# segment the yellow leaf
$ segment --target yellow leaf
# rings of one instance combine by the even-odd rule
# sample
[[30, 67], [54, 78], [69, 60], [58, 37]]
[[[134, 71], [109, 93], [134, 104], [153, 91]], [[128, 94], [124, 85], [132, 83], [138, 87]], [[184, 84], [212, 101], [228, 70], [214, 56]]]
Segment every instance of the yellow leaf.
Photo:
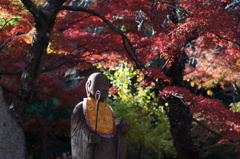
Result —
[[194, 87], [195, 83], [194, 82], [190, 82], [191, 87]]
[[211, 96], [213, 95], [213, 92], [211, 90], [207, 90], [207, 94]]

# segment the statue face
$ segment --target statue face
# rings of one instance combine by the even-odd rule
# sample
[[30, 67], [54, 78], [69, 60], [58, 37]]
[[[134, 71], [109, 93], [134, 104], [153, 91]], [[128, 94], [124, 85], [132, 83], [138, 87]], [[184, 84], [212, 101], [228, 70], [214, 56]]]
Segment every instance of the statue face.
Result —
[[97, 91], [99, 90], [100, 92], [100, 101], [103, 102], [108, 97], [109, 87], [109, 81], [108, 79], [104, 74], [100, 73], [93, 73], [88, 79], [87, 83], [86, 84], [86, 88], [88, 96], [95, 98], [96, 92]]

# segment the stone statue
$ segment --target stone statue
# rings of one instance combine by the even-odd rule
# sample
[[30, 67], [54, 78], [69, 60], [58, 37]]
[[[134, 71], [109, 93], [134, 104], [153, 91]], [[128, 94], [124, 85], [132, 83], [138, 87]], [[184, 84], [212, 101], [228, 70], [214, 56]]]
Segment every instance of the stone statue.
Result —
[[84, 100], [75, 106], [72, 116], [71, 121], [71, 136], [72, 158], [75, 159], [124, 159], [126, 152], [126, 134], [129, 130], [130, 127], [128, 121], [123, 119], [117, 126], [114, 115], [111, 107], [107, 104], [106, 100], [108, 96], [109, 84], [109, 80], [104, 74], [100, 73], [93, 73], [88, 79], [86, 86], [87, 98], [84, 98]]
[[0, 124], [0, 159], [24, 159], [25, 157], [25, 136], [23, 131], [19, 124], [13, 115], [11, 111], [5, 101], [2, 89], [0, 86], [0, 115], [1, 119]]

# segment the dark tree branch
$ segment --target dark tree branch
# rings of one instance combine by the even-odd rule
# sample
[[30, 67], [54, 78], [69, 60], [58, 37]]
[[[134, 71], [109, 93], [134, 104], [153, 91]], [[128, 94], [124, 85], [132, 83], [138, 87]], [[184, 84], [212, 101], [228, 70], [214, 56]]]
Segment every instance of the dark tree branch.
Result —
[[39, 13], [39, 10], [36, 4], [37, 3], [35, 3], [31, 0], [21, 0], [22, 2], [26, 7], [29, 11], [35, 18], [38, 17]]
[[235, 44], [240, 47], [240, 42], [234, 41], [221, 36], [221, 35], [218, 34], [213, 32], [213, 34], [220, 38], [221, 39], [231, 42]]
[[[123, 45], [125, 50], [126, 50], [127, 54], [132, 60], [134, 62], [138, 69], [142, 70], [146, 70], [145, 66], [144, 66], [138, 58], [136, 54], [136, 51], [128, 37], [118, 28], [116, 27], [108, 20], [103, 16], [97, 12], [93, 10], [81, 7], [67, 6], [62, 6], [61, 10], [81, 11], [84, 12], [91, 14], [98, 17], [104, 21], [110, 28], [112, 30], [121, 36], [122, 38]], [[160, 87], [157, 83], [153, 78], [151, 78], [152, 80], [155, 84], [159, 92], [161, 92], [161, 88]], [[130, 47], [131, 50], [130, 51], [128, 47]]]
[[143, 65], [137, 57], [136, 54], [136, 52], [132, 44], [129, 39], [120, 29], [116, 27], [108, 20], [103, 16], [97, 12], [93, 10], [81, 7], [67, 6], [62, 6], [61, 10], [67, 10], [76, 11], [80, 11], [88, 13], [98, 17], [104, 21], [111, 29], [112, 30], [121, 36], [122, 36], [123, 42], [124, 44], [125, 42], [125, 40], [131, 49], [131, 53], [130, 51], [127, 51], [127, 53], [131, 58], [134, 62], [138, 68], [142, 70], [144, 67]]
[[160, 0], [158, 0], [158, 2], [172, 8], [181, 10], [185, 12], [189, 17], [193, 17], [191, 16], [195, 15], [195, 13], [189, 10], [187, 10], [182, 7], [178, 7], [166, 2], [164, 2]]
[[3, 23], [0, 29], [0, 33], [4, 28], [5, 27], [13, 20], [17, 20], [21, 18], [13, 18], [9, 20], [7, 20], [3, 18], [0, 18], [4, 20], [4, 25]]
[[[43, 69], [42, 69], [41, 73], [48, 72], [59, 68], [67, 64], [72, 64], [73, 65], [83, 62], [87, 63], [89, 62], [87, 62], [84, 60], [79, 60], [71, 61], [73, 60], [68, 60], [61, 63], [57, 63], [59, 64], [53, 66], [47, 67]], [[90, 64], [90, 61], [89, 63]]]
[[11, 36], [5, 41], [0, 45], [0, 51], [4, 48], [10, 43], [13, 41], [16, 36], [21, 35], [26, 33], [16, 32], [18, 33], [16, 33]]
[[[183, 109], [179, 107], [179, 108], [183, 114], [187, 116], [192, 120], [201, 126], [208, 131], [214, 135], [218, 138], [219, 138], [223, 137], [218, 133], [211, 129], [202, 122], [196, 119], [190, 115], [186, 113]], [[188, 107], [184, 101], [183, 101], [181, 97], [176, 96], [172, 95], [173, 97], [177, 98], [183, 103], [186, 108], [188, 108]]]
[[24, 70], [21, 70], [17, 71], [0, 71], [0, 75], [21, 75], [23, 71]]
[[[69, 58], [71, 59], [66, 60], [67, 57], [65, 56], [59, 60], [58, 58], [58, 61], [64, 60], [63, 62], [59, 63], [54, 63], [53, 65], [45, 66], [44, 67], [41, 71], [41, 73], [43, 73], [51, 71], [68, 64], [74, 65], [82, 62], [91, 64], [91, 62], [87, 62], [84, 60], [74, 60], [74, 58], [79, 58], [79, 56], [77, 55], [68, 55], [73, 57]], [[0, 71], [0, 75], [13, 75], [11, 76], [21, 75], [23, 72], [23, 70], [20, 70], [16, 71]], [[109, 50], [105, 50], [99, 53], [100, 54], [101, 54]], [[98, 60], [94, 62], [99, 62], [103, 60]], [[80, 54], [83, 53], [82, 51]], [[84, 58], [83, 55], [82, 58]], [[88, 51], [87, 48], [86, 50]]]

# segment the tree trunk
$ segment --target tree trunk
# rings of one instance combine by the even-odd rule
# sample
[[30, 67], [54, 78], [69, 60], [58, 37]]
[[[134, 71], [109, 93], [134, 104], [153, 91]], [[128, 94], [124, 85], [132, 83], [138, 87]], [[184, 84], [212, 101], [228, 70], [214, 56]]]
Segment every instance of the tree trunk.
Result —
[[23, 3], [33, 16], [35, 24], [35, 30], [33, 38], [32, 46], [30, 52], [28, 61], [23, 71], [20, 81], [19, 87], [14, 100], [13, 108], [14, 116], [5, 103], [2, 96], [2, 90], [0, 90], [0, 115], [1, 119], [0, 126], [0, 159], [25, 159], [25, 138], [24, 133], [20, 125], [23, 120], [29, 106], [35, 88], [38, 82], [43, 65], [47, 52], [47, 48], [49, 43], [50, 37], [55, 21], [59, 9], [66, 0], [48, 0], [44, 7], [38, 7], [33, 1], [29, 0], [22, 0]]
[[183, 104], [181, 100], [177, 98], [172, 98], [168, 100], [169, 106], [169, 111], [168, 115], [170, 123], [171, 132], [173, 137], [174, 143], [174, 145], [176, 148], [178, 156], [178, 159], [197, 159], [198, 157], [198, 150], [196, 146], [194, 144], [191, 135], [191, 130], [192, 122], [190, 118], [188, 117], [190, 116], [189, 109], [184, 105]]
[[[175, 97], [171, 97], [167, 99], [167, 101], [169, 105], [168, 116], [169, 118], [171, 131], [173, 138], [174, 145], [176, 148], [178, 156], [178, 159], [197, 159], [199, 154], [197, 147], [194, 144], [191, 135], [191, 131], [192, 121], [190, 117], [190, 109], [185, 106], [183, 102], [179, 99]], [[186, 57], [184, 52], [179, 52], [179, 56], [175, 58], [170, 69], [167, 74], [172, 80], [172, 85], [181, 87], [183, 82], [183, 73], [184, 67], [185, 65], [184, 60]]]
[[30, 55], [22, 74], [19, 87], [16, 96], [14, 100], [14, 107], [15, 115], [20, 123], [25, 115], [30, 104], [35, 88], [38, 83], [40, 75], [47, 52], [47, 48], [49, 43], [51, 34], [55, 21], [59, 9], [66, 0], [49, 0], [43, 8], [37, 8], [33, 2], [29, 0], [21, 0], [27, 8], [32, 14], [34, 18], [35, 26], [34, 24], [35, 29], [33, 39], [32, 46], [30, 51]]
[[1, 87], [0, 88], [0, 115], [1, 119], [0, 126], [0, 159], [24, 159], [25, 157], [25, 137], [23, 131], [18, 123], [17, 123], [15, 118], [7, 105], [4, 100], [3, 93]]

